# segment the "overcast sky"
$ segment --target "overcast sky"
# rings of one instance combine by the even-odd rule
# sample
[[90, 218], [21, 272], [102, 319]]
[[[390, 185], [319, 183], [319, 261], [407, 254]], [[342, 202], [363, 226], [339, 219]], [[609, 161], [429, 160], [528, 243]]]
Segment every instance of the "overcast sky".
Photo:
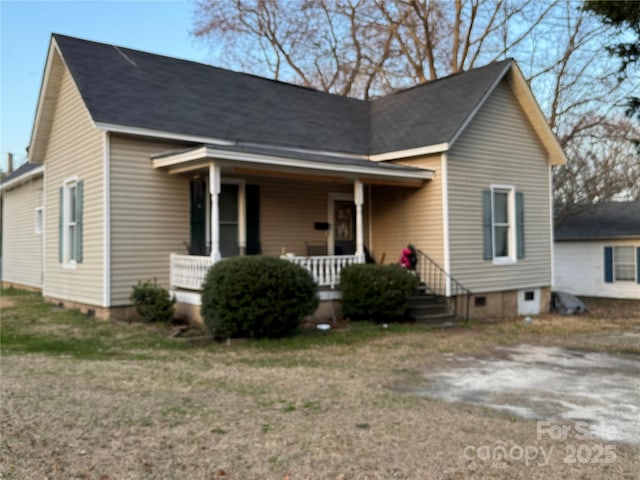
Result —
[[58, 33], [205, 63], [210, 56], [204, 44], [193, 39], [189, 34], [193, 21], [193, 4], [187, 0], [87, 1], [60, 1], [0, 0], [0, 134], [1, 168], [5, 170], [7, 152], [14, 153], [14, 167], [26, 160], [25, 148], [28, 146], [51, 33]]

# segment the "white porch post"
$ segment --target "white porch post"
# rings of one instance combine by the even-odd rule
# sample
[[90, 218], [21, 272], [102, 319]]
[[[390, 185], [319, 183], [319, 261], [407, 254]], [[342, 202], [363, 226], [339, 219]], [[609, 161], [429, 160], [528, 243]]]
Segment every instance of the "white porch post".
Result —
[[221, 258], [220, 247], [219, 213], [219, 197], [221, 188], [220, 175], [220, 168], [212, 161], [209, 165], [209, 191], [211, 199], [210, 217], [211, 239], [211, 250], [210, 255], [214, 262], [219, 260]]
[[357, 178], [354, 182], [354, 201], [356, 209], [356, 255], [361, 262], [364, 258], [363, 229], [363, 223], [362, 208], [364, 201], [364, 191], [362, 182]]
[[246, 231], [246, 185], [244, 179], [238, 183], [238, 254], [243, 257], [246, 253], [247, 234]]

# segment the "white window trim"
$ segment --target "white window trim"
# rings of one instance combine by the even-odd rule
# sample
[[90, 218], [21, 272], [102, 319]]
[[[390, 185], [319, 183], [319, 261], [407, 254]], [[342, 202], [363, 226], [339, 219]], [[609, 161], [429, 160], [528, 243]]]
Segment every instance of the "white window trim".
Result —
[[[508, 185], [495, 184], [491, 186], [491, 227], [492, 249], [493, 264], [500, 265], [517, 264], [516, 232], [515, 199], [515, 186]], [[509, 256], [504, 256], [498, 257], [495, 253], [495, 247], [496, 237], [495, 233], [494, 194], [495, 191], [504, 192], [508, 193], [508, 225], [509, 229], [508, 234], [508, 242]]]
[[35, 210], [34, 229], [34, 233], [37, 235], [41, 235], [43, 234], [44, 226], [44, 212], [43, 207], [36, 207]]
[[[634, 284], [638, 282], [637, 276], [636, 251], [637, 245], [617, 245], [613, 244], [612, 247], [612, 279], [613, 283]], [[617, 266], [622, 262], [616, 262], [616, 248], [628, 248], [632, 250], [632, 254], [633, 276], [634, 278], [630, 280], [617, 280], [616, 275]], [[623, 265], [629, 265], [628, 263]]]
[[62, 266], [66, 269], [77, 269], [77, 261], [74, 259], [70, 259], [70, 236], [68, 232], [70, 224], [69, 222], [70, 210], [70, 189], [75, 185], [77, 190], [78, 179], [77, 175], [64, 180], [63, 185], [63, 212], [59, 212], [63, 217], [62, 225], [63, 259]]

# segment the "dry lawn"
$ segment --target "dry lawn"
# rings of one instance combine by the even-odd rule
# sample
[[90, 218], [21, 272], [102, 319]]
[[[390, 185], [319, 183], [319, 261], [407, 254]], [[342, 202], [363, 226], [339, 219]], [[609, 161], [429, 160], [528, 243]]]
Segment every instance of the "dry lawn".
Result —
[[[292, 343], [246, 343], [229, 346], [195, 346], [177, 351], [161, 345], [155, 350], [143, 349], [97, 359], [47, 353], [10, 353], [2, 355], [0, 479], [21, 479], [399, 479], [636, 479], [640, 477], [640, 447], [616, 444], [614, 463], [565, 464], [567, 442], [536, 439], [536, 422], [468, 405], [431, 400], [405, 392], [422, 380], [421, 373], [444, 363], [443, 353], [484, 353], [497, 344], [530, 343], [567, 345], [640, 355], [640, 346], [609, 344], [598, 340], [611, 333], [640, 329], [637, 303], [618, 315], [610, 306], [598, 315], [565, 318], [549, 315], [527, 326], [517, 321], [455, 329], [429, 331], [418, 327], [400, 328], [344, 344], [323, 342], [298, 348]], [[511, 446], [536, 446], [552, 452], [548, 466], [539, 466], [540, 458], [527, 462], [515, 459], [499, 464], [464, 455], [465, 448], [499, 444]], [[10, 308], [3, 311], [3, 323], [18, 312]], [[112, 328], [125, 330], [138, 327], [116, 323]], [[580, 442], [596, 449], [602, 440]]]

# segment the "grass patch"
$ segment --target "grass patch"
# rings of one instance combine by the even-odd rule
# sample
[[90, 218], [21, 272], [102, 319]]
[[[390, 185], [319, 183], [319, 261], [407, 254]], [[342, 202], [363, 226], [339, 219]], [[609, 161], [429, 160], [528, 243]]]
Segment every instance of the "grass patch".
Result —
[[3, 289], [1, 298], [11, 300], [12, 305], [2, 309], [2, 328], [0, 332], [0, 350], [1, 354], [40, 353], [55, 355], [66, 355], [78, 358], [97, 360], [118, 357], [138, 359], [154, 358], [154, 350], [184, 350], [185, 344], [167, 339], [167, 327], [98, 320], [89, 318], [77, 311], [60, 309], [44, 302], [39, 294], [25, 292], [14, 289]]
[[268, 351], [291, 350], [304, 350], [322, 346], [354, 346], [395, 334], [403, 335], [418, 332], [423, 333], [427, 331], [424, 326], [410, 324], [389, 324], [386, 328], [381, 325], [370, 322], [352, 322], [346, 328], [333, 329], [329, 331], [321, 331], [313, 329], [299, 329], [294, 335], [279, 339], [264, 339], [249, 341], [247, 345], [260, 350]]
[[[525, 324], [519, 319], [489, 324], [471, 322], [461, 327], [443, 330], [412, 324], [390, 324], [385, 326], [367, 322], [352, 322], [345, 327], [323, 331], [299, 328], [292, 336], [279, 339], [263, 339], [238, 342], [230, 346], [213, 342], [199, 345], [170, 338], [168, 325], [95, 320], [72, 310], [63, 310], [43, 302], [41, 295], [11, 288], [0, 291], [4, 306], [2, 310], [2, 328], [0, 332], [0, 350], [1, 354], [40, 353], [95, 360], [119, 358], [138, 360], [156, 359], [181, 352], [205, 351], [215, 355], [222, 363], [267, 368], [326, 367], [326, 357], [322, 355], [298, 354], [302, 352], [331, 349], [331, 357], [344, 357], [366, 348], [381, 351], [393, 350], [402, 345], [407, 356], [426, 351], [445, 353], [478, 352], [491, 346], [538, 341], [571, 344], [576, 335], [620, 329], [638, 324], [631, 313], [640, 302], [591, 301], [592, 313], [576, 317], [562, 317], [555, 315], [536, 316], [532, 324]], [[637, 353], [636, 349], [627, 345], [619, 347], [627, 352]], [[229, 351], [238, 354], [229, 356]]]

